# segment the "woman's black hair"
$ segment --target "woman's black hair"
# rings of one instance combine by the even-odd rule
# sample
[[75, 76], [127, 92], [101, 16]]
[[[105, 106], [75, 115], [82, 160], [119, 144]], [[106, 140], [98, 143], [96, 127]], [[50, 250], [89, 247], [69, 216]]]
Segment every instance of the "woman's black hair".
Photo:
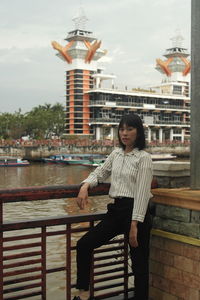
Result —
[[122, 117], [118, 127], [118, 137], [120, 146], [124, 149], [125, 149], [125, 145], [122, 142], [119, 135], [119, 129], [123, 127], [124, 125], [132, 127], [137, 129], [137, 137], [134, 146], [140, 150], [144, 149], [146, 146], [145, 136], [143, 124], [141, 119], [137, 114], [133, 114], [127, 114]]

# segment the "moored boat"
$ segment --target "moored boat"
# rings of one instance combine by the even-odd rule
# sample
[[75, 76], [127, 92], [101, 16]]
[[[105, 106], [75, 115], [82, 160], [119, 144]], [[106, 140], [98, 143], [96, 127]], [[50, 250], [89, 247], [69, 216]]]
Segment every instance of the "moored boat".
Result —
[[158, 161], [165, 160], [172, 160], [177, 158], [177, 156], [169, 153], [154, 153], [150, 155], [152, 156], [151, 157], [153, 161], [157, 161], [160, 160]]
[[43, 162], [48, 163], [58, 164], [77, 165], [92, 165], [97, 166], [105, 160], [105, 156], [100, 154], [61, 154], [59, 155], [53, 155], [47, 158], [42, 158]]
[[51, 156], [44, 158], [42, 158], [42, 162], [54, 164], [68, 164], [68, 155], [51, 155]]
[[0, 157], [0, 167], [13, 167], [24, 166], [28, 166], [30, 163], [26, 160], [22, 160], [21, 158], [11, 157]]

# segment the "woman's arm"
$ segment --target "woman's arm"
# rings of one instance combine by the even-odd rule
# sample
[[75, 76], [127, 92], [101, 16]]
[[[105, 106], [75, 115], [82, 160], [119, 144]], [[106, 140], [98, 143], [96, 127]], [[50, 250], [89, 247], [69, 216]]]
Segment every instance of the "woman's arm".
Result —
[[112, 167], [112, 163], [115, 151], [115, 149], [107, 158], [103, 164], [95, 169], [94, 171], [89, 174], [89, 176], [81, 183], [85, 183], [86, 182], [90, 184], [90, 187], [94, 187], [98, 185], [98, 183], [100, 183], [104, 181], [111, 175]]
[[132, 216], [132, 220], [137, 220], [135, 221], [143, 222], [147, 209], [148, 204], [151, 197], [151, 185], [153, 174], [153, 169], [151, 156], [148, 154], [144, 155], [146, 156], [141, 157], [139, 164], [139, 166], [136, 179], [134, 197], [134, 204]]
[[108, 178], [111, 174], [113, 157], [113, 151], [108, 157], [102, 166], [97, 167], [82, 183], [79, 193], [77, 197], [77, 203], [80, 209], [84, 209], [88, 202], [88, 189], [97, 185], [98, 185], [99, 182], [102, 182]]
[[138, 230], [137, 227], [138, 221], [134, 220], [132, 220], [130, 229], [129, 234], [129, 242], [132, 248], [133, 247], [135, 248], [138, 247], [137, 234]]
[[77, 203], [80, 209], [84, 209], [88, 202], [88, 190], [90, 185], [88, 184], [90, 183], [85, 182], [87, 183], [84, 183], [81, 187], [79, 191], [79, 193], [77, 197]]

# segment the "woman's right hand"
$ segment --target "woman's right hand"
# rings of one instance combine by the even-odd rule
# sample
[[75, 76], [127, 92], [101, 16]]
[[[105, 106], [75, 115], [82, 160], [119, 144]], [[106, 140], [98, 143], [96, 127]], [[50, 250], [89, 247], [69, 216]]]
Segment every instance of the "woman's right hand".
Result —
[[89, 183], [84, 183], [81, 187], [79, 193], [77, 197], [77, 203], [80, 209], [84, 209], [85, 207], [88, 203], [88, 193]]

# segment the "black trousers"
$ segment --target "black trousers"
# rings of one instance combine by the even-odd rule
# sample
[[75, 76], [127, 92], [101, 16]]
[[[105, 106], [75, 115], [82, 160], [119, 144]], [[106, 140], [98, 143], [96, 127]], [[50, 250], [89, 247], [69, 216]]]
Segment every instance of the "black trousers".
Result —
[[[115, 199], [115, 202], [108, 204], [108, 211], [104, 219], [86, 233], [77, 243], [77, 281], [76, 288], [85, 290], [89, 289], [91, 258], [93, 250], [107, 243], [111, 239], [119, 234], [125, 233], [128, 236], [130, 228], [134, 198], [121, 198], [119, 199]], [[148, 209], [143, 223], [138, 222], [138, 235], [137, 237], [139, 246], [135, 248], [130, 247], [130, 254], [132, 262], [132, 267], [134, 276], [135, 294], [134, 299], [139, 300], [148, 300], [149, 274], [149, 245], [151, 225], [151, 217]]]

